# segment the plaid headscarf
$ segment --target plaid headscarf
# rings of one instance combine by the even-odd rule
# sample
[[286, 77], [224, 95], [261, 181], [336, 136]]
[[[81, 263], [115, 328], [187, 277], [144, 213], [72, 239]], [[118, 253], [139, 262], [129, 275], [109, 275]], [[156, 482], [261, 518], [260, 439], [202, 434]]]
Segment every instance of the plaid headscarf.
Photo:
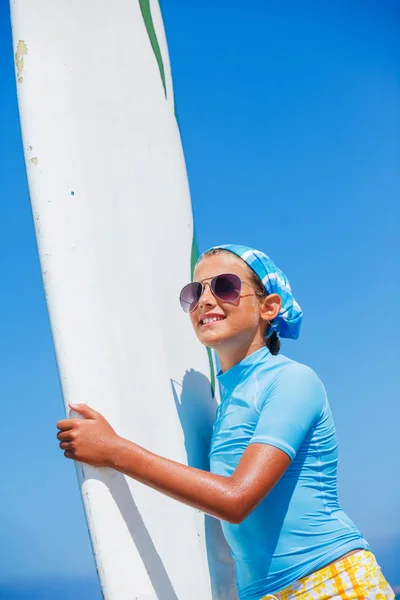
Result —
[[[270, 323], [270, 328], [268, 332], [268, 337], [275, 330], [281, 337], [296, 339], [299, 337], [303, 311], [292, 295], [291, 288], [288, 280], [285, 275], [266, 254], [250, 247], [239, 245], [229, 244], [212, 247], [208, 251], [220, 248], [231, 252], [241, 258], [257, 275], [266, 289], [267, 294], [277, 294], [281, 297], [282, 305], [279, 315]], [[204, 255], [203, 253], [199, 258], [198, 263]]]

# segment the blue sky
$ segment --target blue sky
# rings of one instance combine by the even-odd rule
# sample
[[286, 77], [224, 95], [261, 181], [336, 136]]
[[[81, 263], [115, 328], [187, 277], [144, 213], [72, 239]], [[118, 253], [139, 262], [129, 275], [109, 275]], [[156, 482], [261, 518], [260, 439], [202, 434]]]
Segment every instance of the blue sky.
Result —
[[[316, 369], [326, 385], [336, 421], [340, 449], [339, 490], [342, 505], [370, 541], [391, 584], [400, 584], [400, 569], [395, 560], [400, 554], [400, 465], [398, 442], [400, 418], [398, 352], [399, 245], [400, 149], [400, 7], [396, 1], [332, 2], [249, 0], [186, 2], [165, 0], [162, 4], [171, 57], [178, 111], [191, 189], [198, 241], [201, 250], [217, 243], [245, 243], [267, 252], [287, 274], [306, 315], [300, 341], [284, 343], [284, 352]], [[18, 580], [28, 587], [33, 582], [64, 580], [66, 597], [79, 582], [95, 580], [95, 571], [73, 464], [65, 460], [57, 446], [55, 422], [64, 416], [33, 230], [18, 121], [8, 7], [6, 0], [0, 0], [0, 215], [3, 233], [0, 237], [0, 393], [3, 408], [0, 429], [3, 452], [3, 489], [0, 519], [0, 593]], [[95, 582], [84, 598], [100, 598]]]

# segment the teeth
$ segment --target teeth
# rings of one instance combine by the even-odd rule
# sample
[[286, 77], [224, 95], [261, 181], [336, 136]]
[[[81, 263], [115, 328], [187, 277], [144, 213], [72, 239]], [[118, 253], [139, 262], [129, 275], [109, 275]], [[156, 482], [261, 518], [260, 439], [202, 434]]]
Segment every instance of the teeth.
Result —
[[203, 319], [202, 323], [205, 324], [216, 321], [223, 320], [223, 317], [214, 317], [210, 318], [207, 318]]

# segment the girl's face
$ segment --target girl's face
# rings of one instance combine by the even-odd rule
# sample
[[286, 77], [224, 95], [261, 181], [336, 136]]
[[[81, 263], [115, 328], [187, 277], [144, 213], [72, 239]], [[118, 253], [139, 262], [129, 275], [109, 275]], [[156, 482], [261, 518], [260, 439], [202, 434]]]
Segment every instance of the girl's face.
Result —
[[[246, 348], [252, 347], [253, 350], [264, 345], [265, 332], [269, 321], [276, 316], [280, 307], [267, 310], [264, 307], [266, 300], [258, 298], [254, 289], [254, 284], [250, 279], [248, 266], [232, 253], [223, 253], [203, 258], [196, 267], [193, 280], [202, 282], [205, 287], [197, 307], [189, 314], [196, 334], [201, 343], [216, 350], [218, 354], [226, 351], [240, 352], [242, 348], [247, 353]], [[243, 281], [250, 285], [242, 284], [241, 295], [234, 303], [224, 302], [214, 296], [210, 289], [211, 278], [224, 273], [234, 273]], [[204, 324], [203, 319], [218, 316], [218, 320]], [[274, 304], [279, 304], [280, 300], [279, 296], [273, 295], [278, 299]]]

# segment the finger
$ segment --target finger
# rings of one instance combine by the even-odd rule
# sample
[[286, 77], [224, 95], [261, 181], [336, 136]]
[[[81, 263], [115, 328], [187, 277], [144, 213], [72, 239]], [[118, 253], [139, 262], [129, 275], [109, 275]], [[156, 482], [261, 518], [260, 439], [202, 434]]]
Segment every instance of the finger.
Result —
[[85, 404], [75, 404], [71, 403], [68, 405], [72, 408], [71, 409], [85, 417], [85, 418], [92, 419], [96, 418], [100, 414], [92, 408]]
[[81, 420], [79, 419], [65, 419], [60, 421], [56, 424], [57, 428], [63, 431], [69, 430], [75, 427], [80, 424]]
[[62, 450], [72, 450], [71, 443], [67, 441], [64, 441], [60, 443], [59, 446]]
[[57, 434], [57, 438], [61, 441], [69, 441], [73, 440], [74, 436], [73, 435], [73, 431], [69, 430], [67, 431], [61, 431]]
[[67, 458], [73, 459], [73, 452], [69, 450], [67, 450], [64, 452], [64, 456]]

